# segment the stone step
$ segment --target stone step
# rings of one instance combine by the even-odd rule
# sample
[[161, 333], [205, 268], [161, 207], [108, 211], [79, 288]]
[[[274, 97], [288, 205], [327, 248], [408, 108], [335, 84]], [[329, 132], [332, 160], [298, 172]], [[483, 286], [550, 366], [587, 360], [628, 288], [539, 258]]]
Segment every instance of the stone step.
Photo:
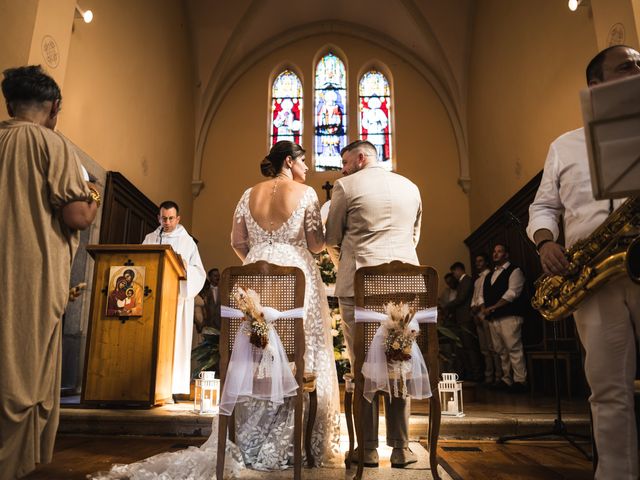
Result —
[[[211, 423], [216, 416], [211, 414], [201, 415], [193, 412], [193, 406], [189, 403], [180, 403], [149, 409], [106, 409], [67, 407], [61, 409], [59, 433], [86, 434], [185, 436], [198, 436], [207, 437], [211, 430]], [[554, 425], [555, 415], [547, 413], [502, 413], [475, 411], [463, 417], [442, 417], [440, 436], [447, 439], [494, 439], [500, 436], [550, 431]], [[584, 414], [567, 414], [563, 419], [570, 433], [589, 434], [589, 417]], [[429, 416], [424, 414], [413, 414], [410, 419], [410, 438], [416, 440], [427, 436]], [[379, 434], [384, 437], [385, 421], [381, 416]], [[342, 432], [346, 434], [346, 421], [342, 413]]]

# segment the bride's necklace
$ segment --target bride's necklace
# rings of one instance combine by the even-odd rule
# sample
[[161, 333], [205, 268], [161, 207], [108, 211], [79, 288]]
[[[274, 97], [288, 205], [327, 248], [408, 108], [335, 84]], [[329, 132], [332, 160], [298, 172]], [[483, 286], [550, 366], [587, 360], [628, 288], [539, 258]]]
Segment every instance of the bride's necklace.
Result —
[[274, 198], [277, 191], [278, 186], [280, 178], [288, 178], [287, 175], [280, 173], [275, 178], [271, 194], [271, 200], [272, 202]]
[[[282, 173], [279, 173], [275, 178], [270, 198], [270, 203], [273, 203], [278, 186], [279, 182], [279, 180], [283, 178], [288, 179], [288, 176]], [[269, 222], [271, 229], [273, 226], [273, 221]]]

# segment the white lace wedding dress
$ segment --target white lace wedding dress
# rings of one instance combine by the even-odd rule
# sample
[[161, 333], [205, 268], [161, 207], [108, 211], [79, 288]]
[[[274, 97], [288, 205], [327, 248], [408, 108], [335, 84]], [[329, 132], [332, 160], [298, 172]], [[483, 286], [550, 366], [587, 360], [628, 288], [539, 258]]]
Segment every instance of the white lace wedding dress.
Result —
[[[292, 215], [281, 227], [271, 232], [261, 229], [249, 211], [249, 197], [251, 189], [246, 190], [236, 208], [232, 233], [232, 243], [235, 247], [244, 246], [250, 249], [244, 264], [264, 260], [275, 264], [299, 267], [305, 273], [305, 370], [317, 374], [318, 409], [311, 439], [311, 450], [317, 466], [339, 462], [340, 410], [338, 385], [330, 326], [329, 308], [320, 274], [315, 262], [307, 247], [307, 237], [322, 237], [322, 224], [319, 203], [314, 190], [309, 187], [304, 193]], [[278, 406], [266, 401], [251, 399], [236, 405], [236, 446], [228, 442], [225, 477], [234, 477], [245, 466], [259, 470], [276, 470], [286, 468], [293, 464], [293, 404], [291, 398]], [[203, 446], [170, 453], [164, 453], [130, 465], [115, 465], [110, 472], [90, 477], [98, 480], [128, 479], [135, 480], [191, 480], [212, 479], [215, 475], [217, 439], [217, 417], [214, 417], [211, 436]]]

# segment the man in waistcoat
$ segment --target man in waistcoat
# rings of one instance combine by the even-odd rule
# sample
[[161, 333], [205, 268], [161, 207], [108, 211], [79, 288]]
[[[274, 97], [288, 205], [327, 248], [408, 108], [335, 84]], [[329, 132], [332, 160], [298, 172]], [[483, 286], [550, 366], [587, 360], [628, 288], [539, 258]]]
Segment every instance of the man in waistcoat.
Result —
[[475, 256], [474, 263], [477, 277], [474, 283], [474, 292], [471, 304], [471, 311], [474, 319], [481, 354], [484, 358], [484, 383], [487, 385], [494, 385], [500, 382], [502, 377], [501, 362], [499, 357], [494, 347], [490, 331], [489, 323], [483, 316], [480, 309], [482, 302], [482, 293], [486, 276], [492, 272], [490, 268], [490, 257], [485, 253], [480, 253]]
[[526, 382], [527, 376], [521, 333], [523, 321], [523, 312], [524, 308], [522, 295], [525, 279], [521, 269], [509, 262], [509, 250], [506, 245], [498, 243], [494, 246], [493, 257], [495, 267], [492, 273], [485, 276], [481, 301], [481, 311], [485, 319], [489, 321], [489, 327], [492, 341], [501, 361], [502, 371], [502, 378], [498, 384], [498, 388], [511, 391], [515, 393], [525, 393], [528, 389]]

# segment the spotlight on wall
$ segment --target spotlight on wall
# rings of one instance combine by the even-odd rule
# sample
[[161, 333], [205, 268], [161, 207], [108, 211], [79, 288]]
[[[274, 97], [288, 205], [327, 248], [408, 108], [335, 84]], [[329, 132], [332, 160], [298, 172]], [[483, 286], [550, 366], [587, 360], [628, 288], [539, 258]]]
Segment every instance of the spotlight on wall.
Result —
[[84, 22], [87, 23], [91, 23], [93, 19], [93, 14], [91, 10], [83, 10], [77, 3], [76, 6], [76, 13], [83, 18]]
[[568, 8], [572, 11], [576, 11], [582, 0], [569, 0], [568, 3]]

